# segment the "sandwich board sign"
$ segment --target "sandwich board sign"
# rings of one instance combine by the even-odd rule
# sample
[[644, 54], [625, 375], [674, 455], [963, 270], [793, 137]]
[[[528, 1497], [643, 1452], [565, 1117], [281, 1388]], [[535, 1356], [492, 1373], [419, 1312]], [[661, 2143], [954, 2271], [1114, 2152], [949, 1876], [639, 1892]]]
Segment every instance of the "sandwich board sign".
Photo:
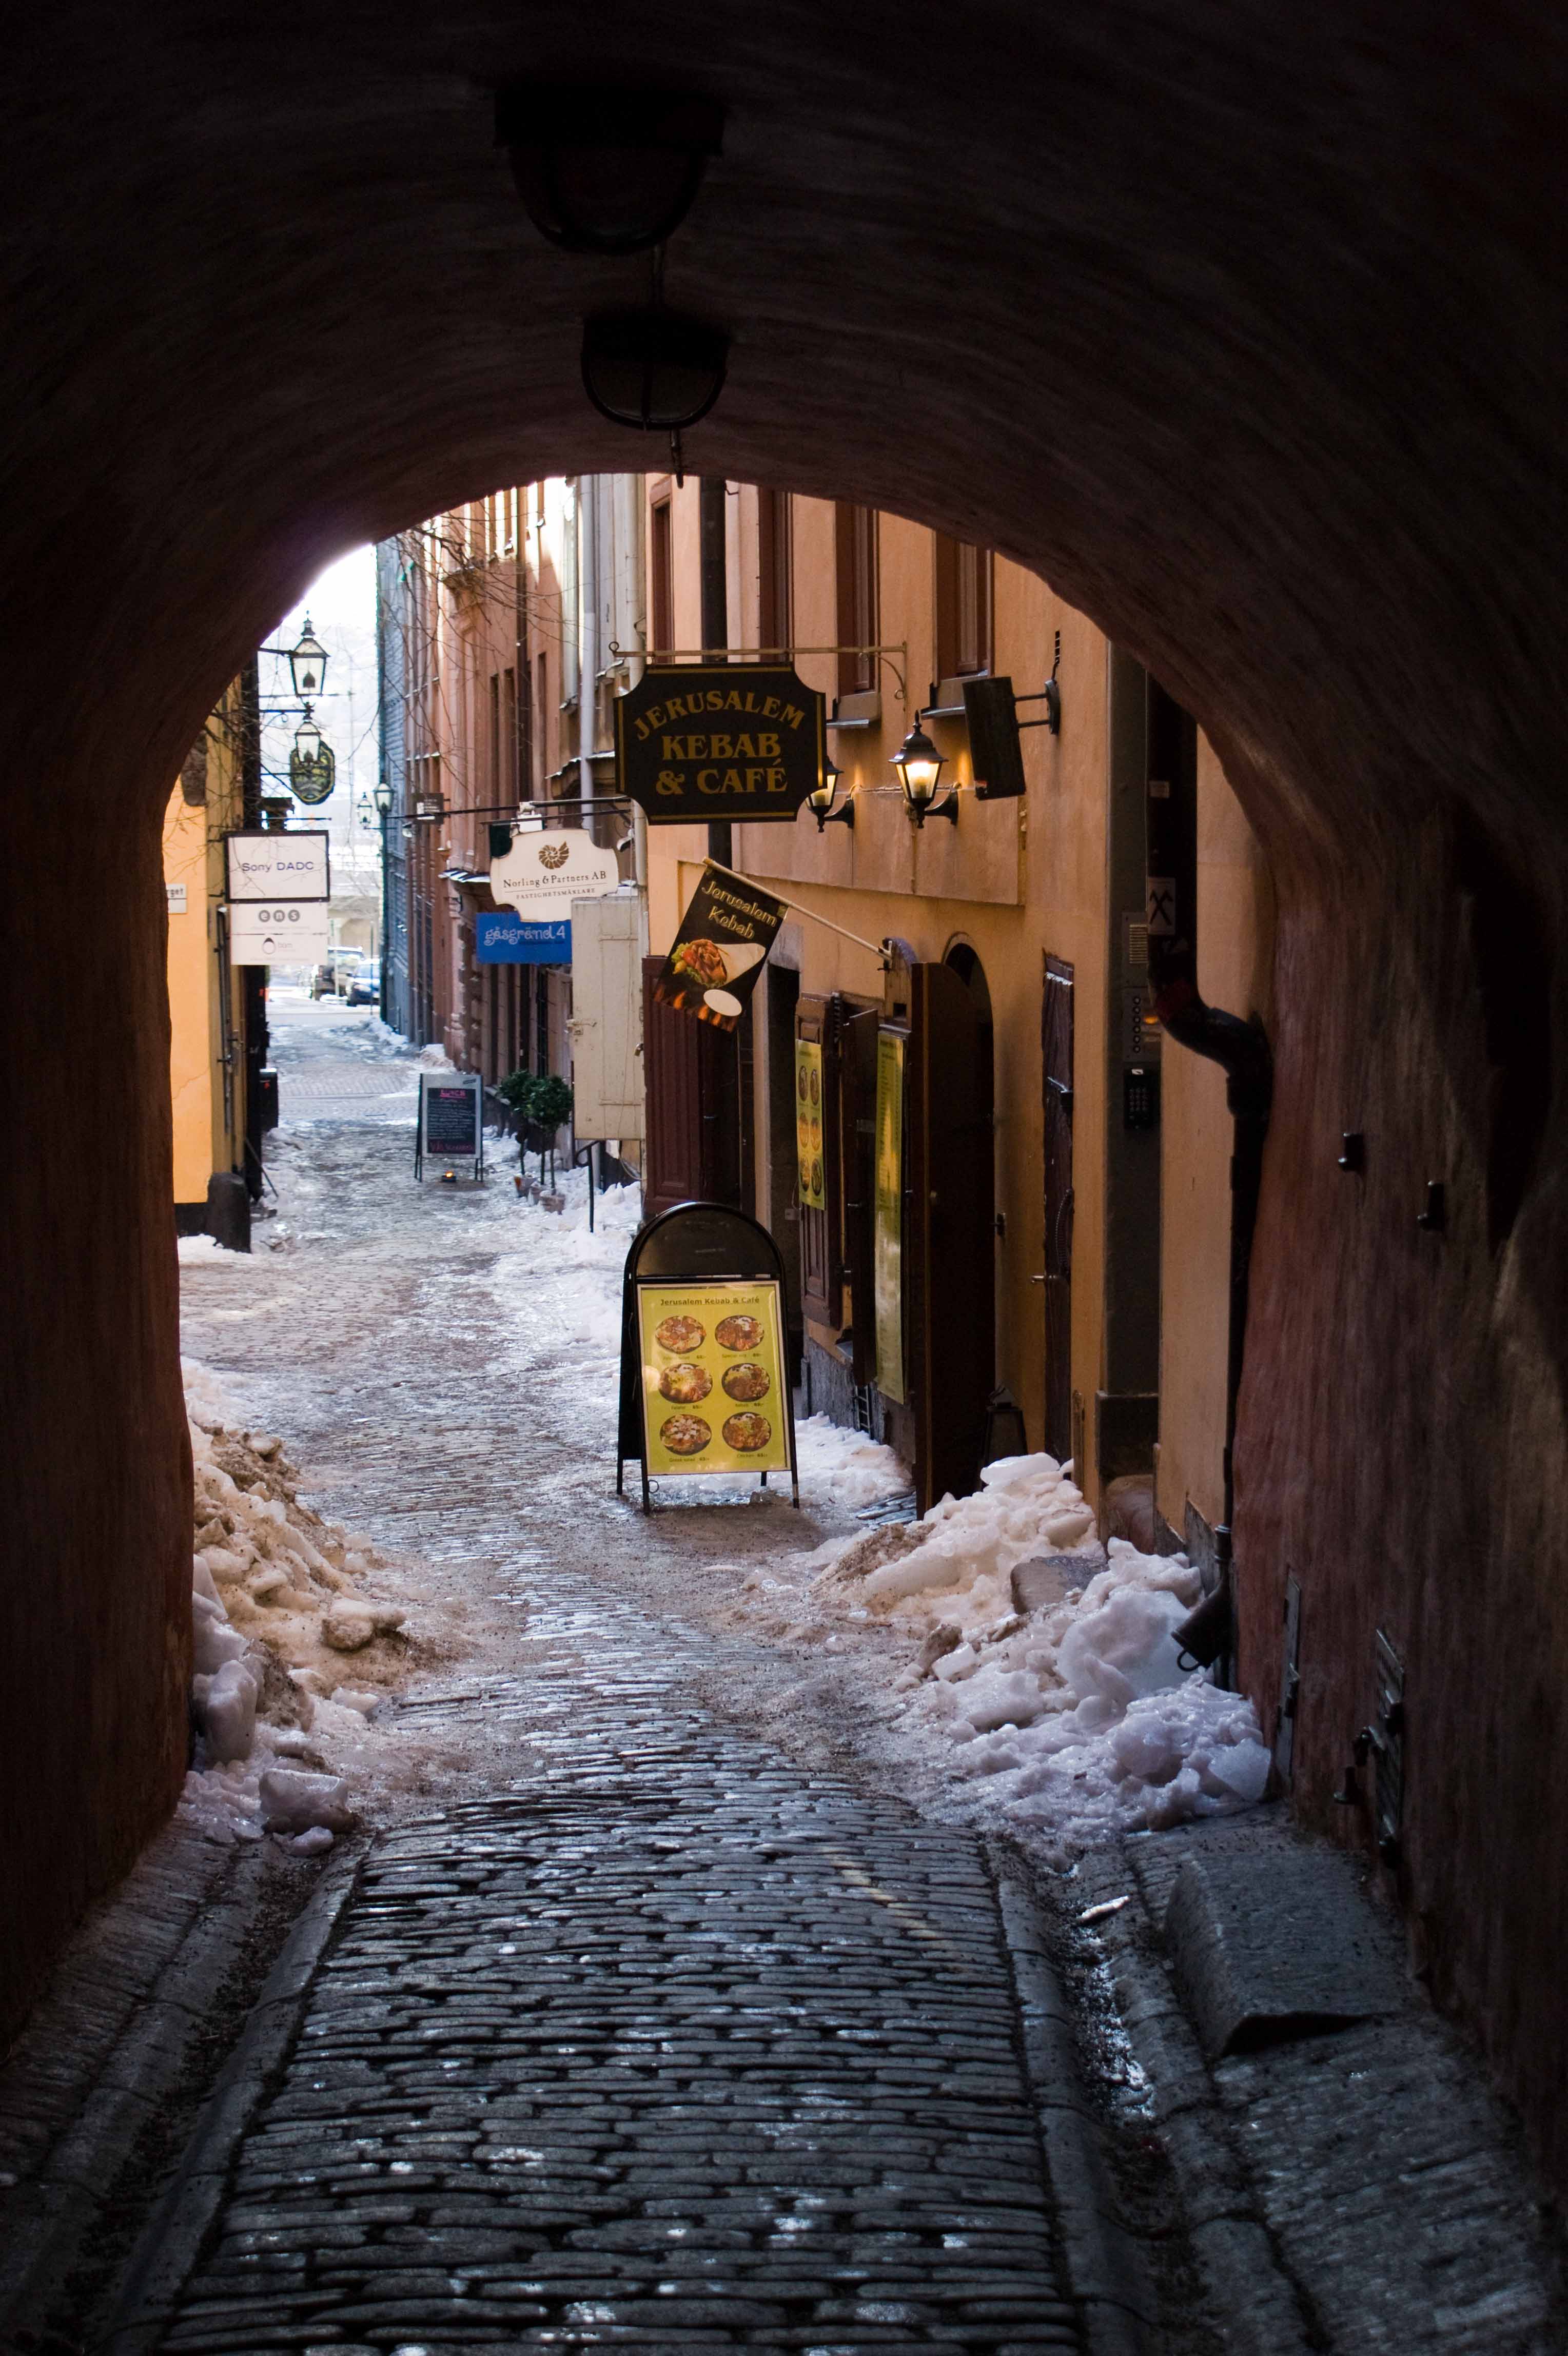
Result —
[[661, 1215], [640, 1232], [629, 1248], [623, 1280], [623, 1328], [617, 1488], [623, 1490], [625, 1462], [634, 1455], [640, 1461], [643, 1511], [652, 1511], [651, 1480], [700, 1474], [756, 1475], [764, 1486], [771, 1472], [789, 1474], [794, 1505], [800, 1499], [788, 1351], [786, 1295], [779, 1248], [760, 1224], [726, 1205], [688, 1202]]
[[445, 1172], [453, 1162], [467, 1160], [473, 1163], [472, 1176], [478, 1181], [483, 1178], [483, 1080], [478, 1074], [421, 1072], [415, 1142], [414, 1174], [417, 1182], [423, 1179], [424, 1161], [435, 1161]]

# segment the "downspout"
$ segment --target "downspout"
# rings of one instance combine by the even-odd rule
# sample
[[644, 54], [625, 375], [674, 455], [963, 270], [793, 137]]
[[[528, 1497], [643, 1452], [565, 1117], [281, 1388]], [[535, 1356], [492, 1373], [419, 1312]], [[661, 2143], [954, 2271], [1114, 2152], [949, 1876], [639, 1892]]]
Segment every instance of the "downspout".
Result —
[[1208, 1005], [1197, 988], [1197, 818], [1196, 726], [1191, 718], [1151, 679], [1148, 684], [1147, 907], [1149, 916], [1148, 968], [1154, 1011], [1166, 1034], [1178, 1044], [1219, 1065], [1226, 1076], [1228, 1107], [1233, 1124], [1225, 1430], [1222, 1462], [1222, 1519], [1214, 1535], [1218, 1585], [1176, 1635], [1185, 1652], [1206, 1665], [1217, 1661], [1230, 1682], [1234, 1625], [1232, 1553], [1235, 1430], [1245, 1343], [1251, 1254], [1273, 1092], [1273, 1055], [1262, 1023]]

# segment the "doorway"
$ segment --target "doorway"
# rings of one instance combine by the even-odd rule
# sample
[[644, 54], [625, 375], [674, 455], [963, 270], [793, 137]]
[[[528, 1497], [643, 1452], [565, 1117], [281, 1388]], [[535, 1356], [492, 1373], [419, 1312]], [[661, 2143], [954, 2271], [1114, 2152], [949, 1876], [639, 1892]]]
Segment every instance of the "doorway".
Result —
[[[1074, 1094], [1074, 967], [1047, 952], [1044, 959], [1042, 1032], [1044, 1144], [1045, 1449], [1062, 1463], [1074, 1455], [1071, 1367], [1071, 1271], [1073, 1219], [1072, 1136]], [[1081, 1479], [1082, 1468], [1075, 1462], [1075, 1474]]]

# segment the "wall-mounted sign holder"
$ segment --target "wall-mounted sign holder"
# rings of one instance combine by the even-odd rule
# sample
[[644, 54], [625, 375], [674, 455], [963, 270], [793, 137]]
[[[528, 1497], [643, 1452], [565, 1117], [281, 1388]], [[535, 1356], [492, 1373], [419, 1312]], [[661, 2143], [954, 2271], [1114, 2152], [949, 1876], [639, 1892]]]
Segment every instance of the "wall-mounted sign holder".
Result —
[[643, 1512], [652, 1512], [651, 1479], [699, 1473], [755, 1474], [765, 1487], [770, 1472], [789, 1472], [795, 1507], [800, 1503], [792, 1398], [789, 1383], [784, 1267], [778, 1245], [761, 1224], [726, 1205], [693, 1202], [675, 1205], [643, 1228], [629, 1248], [623, 1278], [623, 1324], [618, 1429], [617, 1492], [624, 1494], [624, 1464], [635, 1457], [640, 1463]]
[[423, 1182], [424, 1161], [435, 1161], [446, 1174], [454, 1162], [467, 1161], [472, 1163], [471, 1176], [477, 1183], [484, 1181], [483, 1082], [479, 1075], [420, 1072], [414, 1154], [415, 1182]]

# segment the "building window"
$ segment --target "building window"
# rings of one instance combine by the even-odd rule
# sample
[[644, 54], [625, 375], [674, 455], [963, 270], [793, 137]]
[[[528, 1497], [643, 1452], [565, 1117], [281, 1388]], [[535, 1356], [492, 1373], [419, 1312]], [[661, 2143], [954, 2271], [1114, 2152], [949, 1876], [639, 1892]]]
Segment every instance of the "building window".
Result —
[[841, 649], [839, 659], [839, 691], [842, 694], [866, 691], [877, 685], [877, 658], [872, 649], [878, 638], [879, 611], [877, 572], [877, 512], [873, 509], [841, 501], [835, 507], [835, 540], [837, 594], [837, 640]]
[[667, 655], [674, 650], [673, 616], [674, 594], [672, 514], [671, 499], [667, 498], [651, 504], [650, 533], [651, 654]]
[[993, 659], [993, 558], [990, 551], [935, 533], [934, 552], [937, 673], [940, 680], [991, 670]]
[[791, 648], [793, 637], [792, 520], [790, 495], [763, 488], [758, 490], [759, 645], [763, 649], [784, 650]]
[[542, 651], [536, 656], [536, 691], [532, 707], [532, 732], [535, 757], [532, 788], [535, 798], [545, 799], [545, 772], [549, 748], [545, 720], [547, 709], [547, 656]]
[[489, 734], [486, 787], [491, 801], [498, 798], [501, 788], [502, 757], [500, 677], [499, 672], [490, 672], [489, 683]]

